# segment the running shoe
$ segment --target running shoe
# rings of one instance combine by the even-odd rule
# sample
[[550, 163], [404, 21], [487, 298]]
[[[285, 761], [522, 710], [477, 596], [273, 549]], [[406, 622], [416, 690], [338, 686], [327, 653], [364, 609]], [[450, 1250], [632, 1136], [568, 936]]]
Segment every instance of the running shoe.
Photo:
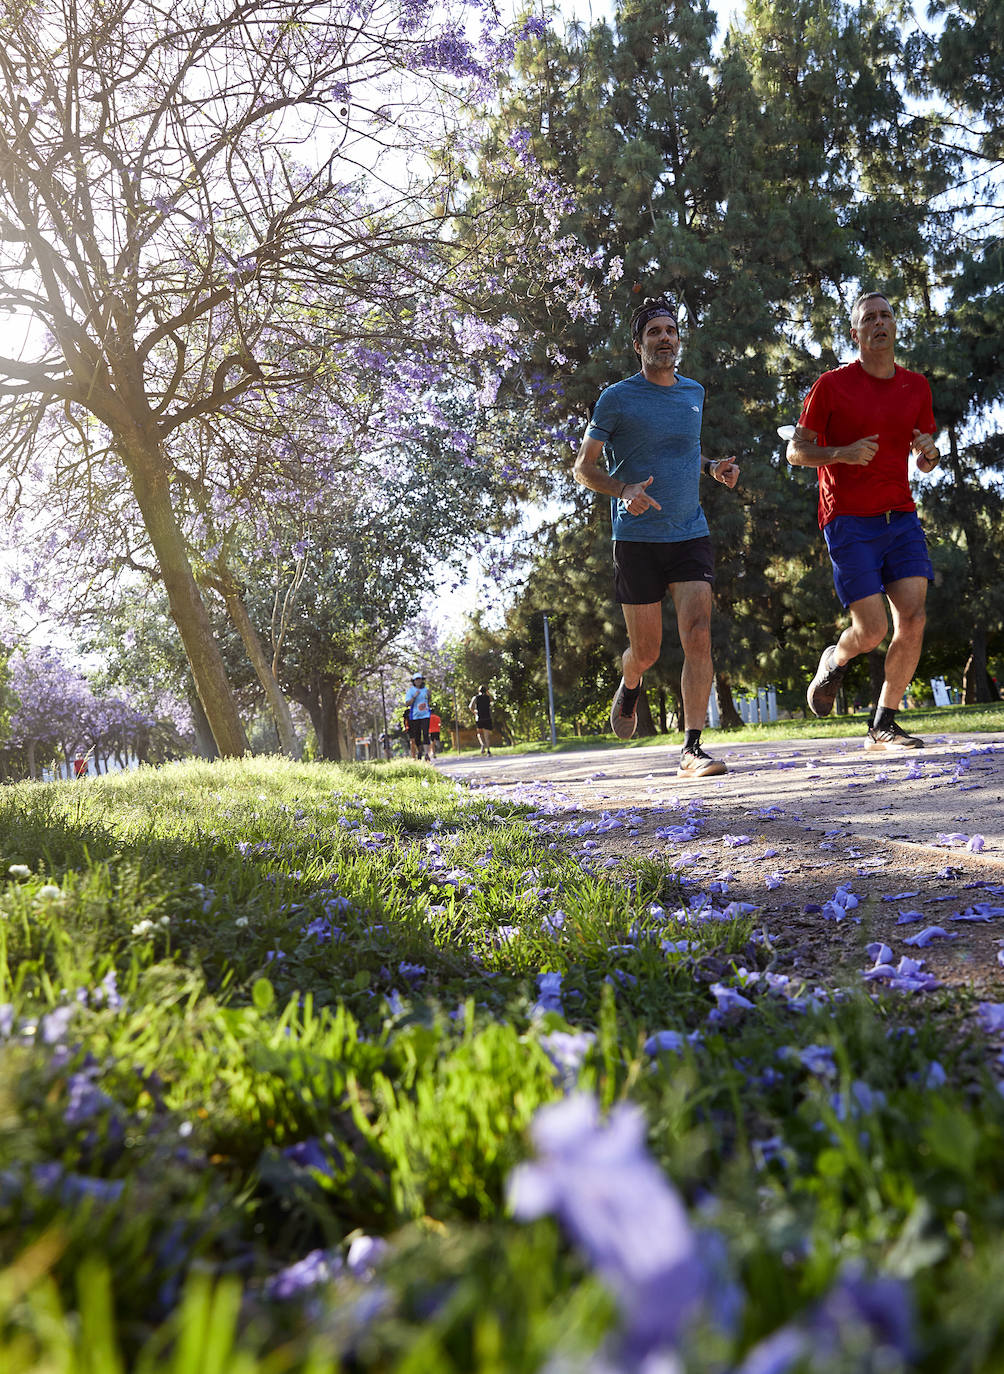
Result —
[[611, 704], [610, 717], [611, 729], [616, 737], [623, 740], [629, 739], [634, 735], [637, 725], [636, 706], [642, 685], [640, 681], [636, 689], [627, 689], [622, 677]]
[[677, 776], [684, 777], [705, 777], [722, 775], [727, 772], [727, 767], [723, 762], [714, 759], [705, 752], [701, 746], [697, 745], [694, 749], [684, 750], [681, 754], [680, 763]]
[[900, 725], [894, 720], [888, 728], [881, 730], [877, 730], [874, 725], [869, 728], [864, 741], [864, 750], [888, 750], [917, 749], [925, 747], [923, 740], [904, 731]]
[[836, 649], [836, 645], [826, 647], [821, 657], [816, 673], [807, 689], [806, 697], [809, 708], [817, 717], [829, 716], [849, 665], [839, 666], [830, 666], [830, 657]]

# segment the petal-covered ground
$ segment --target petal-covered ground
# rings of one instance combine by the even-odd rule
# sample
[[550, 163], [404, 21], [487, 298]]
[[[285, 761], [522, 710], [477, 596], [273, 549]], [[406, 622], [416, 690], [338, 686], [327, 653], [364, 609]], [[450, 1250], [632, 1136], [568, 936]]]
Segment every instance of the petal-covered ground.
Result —
[[[436, 764], [440, 771], [511, 800], [529, 801], [553, 819], [554, 832], [589, 845], [597, 867], [612, 859], [652, 856], [678, 869], [700, 890], [758, 907], [777, 944], [777, 965], [807, 979], [874, 964], [865, 951], [871, 942], [884, 942], [895, 958], [923, 958], [928, 975], [992, 994], [1004, 978], [999, 956], [1004, 942], [1004, 734], [929, 738], [925, 750], [886, 755], [863, 752], [859, 738], [724, 746], [713, 751], [729, 765], [728, 775], [699, 781], [676, 778], [676, 748], [659, 746], [599, 748], [566, 753], [480, 758], [449, 757]], [[853, 908], [841, 903], [840, 892], [853, 894]]]

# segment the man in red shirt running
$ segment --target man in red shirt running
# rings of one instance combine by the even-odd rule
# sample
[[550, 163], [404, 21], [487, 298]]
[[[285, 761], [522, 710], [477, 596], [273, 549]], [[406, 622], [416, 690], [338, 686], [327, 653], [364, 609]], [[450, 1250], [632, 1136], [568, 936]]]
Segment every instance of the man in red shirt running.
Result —
[[926, 592], [933, 570], [909, 485], [908, 456], [914, 450], [919, 471], [930, 473], [939, 463], [930, 386], [921, 374], [902, 368], [894, 360], [896, 328], [893, 310], [884, 295], [869, 291], [856, 301], [851, 312], [851, 337], [859, 352], [856, 362], [823, 374], [810, 389], [786, 454], [789, 464], [819, 469], [819, 518], [833, 566], [836, 591], [852, 620], [834, 645], [826, 647], [807, 693], [808, 706], [818, 716], [829, 715], [848, 665], [857, 656], [878, 647], [889, 631], [883, 592], [892, 607], [893, 632], [886, 655], [884, 684], [864, 742], [866, 750], [921, 748], [924, 741], [903, 731], [894, 716], [919, 661], [924, 631]]

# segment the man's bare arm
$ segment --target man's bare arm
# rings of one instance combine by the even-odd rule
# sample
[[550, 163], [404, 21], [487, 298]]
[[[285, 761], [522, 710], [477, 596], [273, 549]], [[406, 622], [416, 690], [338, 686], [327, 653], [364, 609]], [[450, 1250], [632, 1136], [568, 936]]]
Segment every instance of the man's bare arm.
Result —
[[613, 477], [600, 465], [603, 449], [603, 441], [586, 437], [581, 443], [573, 469], [573, 475], [576, 481], [594, 491], [620, 500], [631, 514], [638, 515], [650, 508], [661, 510], [659, 503], [647, 495], [647, 489], [655, 478], [651, 476], [643, 482], [633, 483], [624, 483]]
[[789, 465], [817, 468], [837, 463], [843, 463], [856, 466], [867, 466], [878, 450], [878, 435], [867, 436], [849, 445], [837, 446], [819, 446], [815, 444], [816, 434], [796, 424], [794, 437], [789, 441], [786, 454]]

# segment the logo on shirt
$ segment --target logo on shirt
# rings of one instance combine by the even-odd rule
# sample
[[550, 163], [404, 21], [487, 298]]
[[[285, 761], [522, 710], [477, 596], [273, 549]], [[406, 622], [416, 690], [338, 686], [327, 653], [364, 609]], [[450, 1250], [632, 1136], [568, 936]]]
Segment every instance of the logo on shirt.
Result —
[[700, 406], [696, 405], [691, 405], [692, 412], [699, 413], [700, 410]]

